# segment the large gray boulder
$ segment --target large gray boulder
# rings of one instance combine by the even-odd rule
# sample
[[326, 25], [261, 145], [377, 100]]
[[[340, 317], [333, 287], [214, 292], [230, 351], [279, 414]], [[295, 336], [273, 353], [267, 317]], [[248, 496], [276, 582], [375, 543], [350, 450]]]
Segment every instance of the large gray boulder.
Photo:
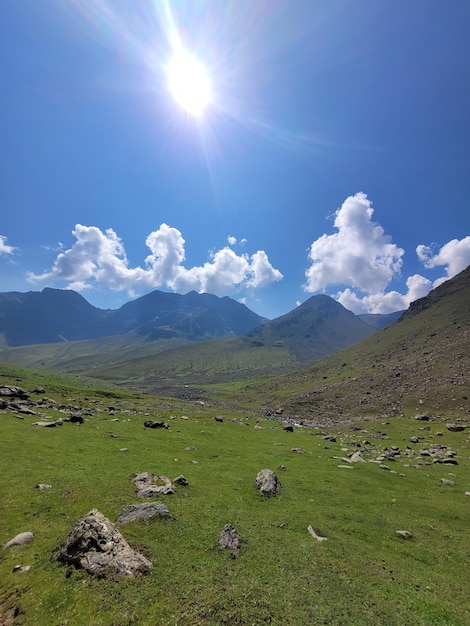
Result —
[[138, 552], [132, 549], [119, 531], [115, 528], [114, 524], [96, 509], [92, 509], [89, 513], [80, 519], [76, 524], [69, 535], [64, 546], [60, 549], [58, 557], [59, 561], [75, 567], [84, 569], [92, 575], [104, 575], [107, 570], [113, 570], [120, 575], [135, 576], [146, 571], [152, 567], [151, 562]]
[[276, 474], [272, 470], [268, 469], [264, 469], [257, 473], [256, 480], [256, 485], [261, 495], [265, 496], [270, 497], [276, 496], [282, 487], [282, 486]]

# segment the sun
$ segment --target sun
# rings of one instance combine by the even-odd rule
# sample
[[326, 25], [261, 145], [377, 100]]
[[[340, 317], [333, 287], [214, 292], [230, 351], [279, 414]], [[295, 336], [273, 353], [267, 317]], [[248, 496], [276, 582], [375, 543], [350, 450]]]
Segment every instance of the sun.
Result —
[[171, 93], [178, 104], [188, 113], [197, 118], [202, 116], [207, 107], [212, 102], [212, 90], [210, 78], [205, 68], [197, 58], [185, 50], [181, 50], [174, 54], [167, 67], [167, 72], [168, 86]]

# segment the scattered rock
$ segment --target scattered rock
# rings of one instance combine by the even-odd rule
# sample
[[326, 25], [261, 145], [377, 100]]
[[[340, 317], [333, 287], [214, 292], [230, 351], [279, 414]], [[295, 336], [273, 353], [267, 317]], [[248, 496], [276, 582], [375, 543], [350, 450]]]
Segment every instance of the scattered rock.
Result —
[[324, 537], [317, 534], [313, 529], [311, 525], [310, 524], [307, 528], [307, 530], [311, 536], [315, 539], [320, 542], [325, 541], [329, 538], [325, 537]]
[[69, 415], [68, 420], [69, 422], [78, 424], [82, 424], [84, 423], [84, 419], [81, 412], [74, 412]]
[[166, 495], [174, 493], [173, 485], [170, 479], [165, 476], [157, 476], [148, 472], [144, 472], [136, 476], [133, 480], [133, 482], [136, 486], [138, 496], [144, 498], [149, 498], [158, 495]]
[[303, 449], [299, 448], [292, 448], [291, 451], [292, 452], [299, 454], [303, 454], [305, 453]]
[[411, 419], [418, 421], [429, 421], [429, 416], [425, 414], [417, 414]]
[[256, 485], [261, 495], [268, 497], [275, 497], [282, 487], [282, 486], [276, 474], [272, 470], [268, 469], [264, 469], [259, 471], [256, 477]]
[[440, 481], [442, 485], [449, 486], [454, 486], [455, 484], [455, 482], [449, 479], [443, 478], [442, 477]]
[[144, 423], [144, 427], [154, 429], [160, 428], [169, 429], [169, 425], [162, 421], [146, 420]]
[[26, 531], [28, 532], [23, 532], [18, 534], [10, 540], [4, 544], [3, 543], [2, 549], [6, 549], [10, 547], [22, 545], [26, 543], [30, 542], [34, 540], [34, 533]]
[[104, 575], [107, 569], [113, 570], [120, 575], [135, 576], [151, 568], [152, 564], [143, 555], [132, 549], [119, 531], [115, 528], [114, 524], [95, 508], [77, 522], [68, 537], [65, 544], [59, 551], [58, 560], [68, 565], [84, 569], [89, 573], [96, 576]]
[[174, 485], [181, 486], [189, 486], [189, 482], [188, 481], [185, 477], [184, 475], [181, 475], [177, 477], [172, 481]]
[[192, 451], [196, 450], [196, 447], [194, 446], [188, 446], [183, 450], [188, 451]]
[[470, 496], [470, 491], [466, 491], [468, 492], [465, 492], [465, 496]]
[[43, 427], [50, 428], [58, 426], [62, 426], [64, 420], [60, 419], [59, 420], [51, 421], [41, 421], [35, 422], [32, 424], [38, 426]]
[[278, 467], [278, 469], [282, 471], [286, 471], [287, 469], [287, 467], [285, 465], [281, 464]]
[[348, 459], [350, 463], [365, 462], [364, 458], [363, 458], [361, 453], [359, 451], [355, 451]]
[[462, 425], [453, 423], [449, 423], [445, 425], [447, 429], [452, 432], [460, 432], [464, 430], [466, 426]]
[[412, 535], [409, 531], [405, 530], [398, 530], [397, 529], [396, 534], [403, 539], [408, 540], [412, 539]]
[[294, 427], [292, 425], [288, 424], [282, 427], [285, 432], [294, 432]]
[[237, 530], [234, 526], [230, 524], [226, 524], [222, 530], [219, 540], [219, 544], [221, 548], [231, 550], [233, 558], [237, 556], [240, 548], [240, 538], [239, 534]]
[[30, 394], [23, 389], [19, 387], [15, 386], [0, 386], [0, 397], [14, 398], [27, 399]]
[[19, 565], [15, 565], [17, 566], [14, 566], [12, 571], [15, 572], [26, 573], [31, 570], [31, 565], [27, 565], [23, 566]]
[[417, 443], [415, 444], [419, 443], [419, 438], [417, 436], [413, 436], [409, 438], [409, 441], [412, 443]]
[[224, 420], [225, 419], [221, 416], [215, 416], [214, 419], [216, 422], [223, 422]]
[[47, 490], [52, 488], [53, 487], [49, 484], [41, 483], [35, 485], [35, 488], [39, 490]]
[[133, 521], [149, 520], [155, 517], [170, 518], [172, 517], [167, 507], [162, 502], [152, 502], [148, 503], [132, 504], [125, 507], [121, 512], [115, 523], [117, 525], [123, 525]]

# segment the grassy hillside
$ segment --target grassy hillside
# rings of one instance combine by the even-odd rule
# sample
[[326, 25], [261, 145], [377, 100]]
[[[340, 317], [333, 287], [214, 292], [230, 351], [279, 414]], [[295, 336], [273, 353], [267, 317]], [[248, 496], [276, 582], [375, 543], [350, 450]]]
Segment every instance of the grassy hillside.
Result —
[[115, 383], [132, 389], [153, 390], [169, 385], [204, 384], [220, 380], [243, 379], [268, 372], [274, 372], [299, 365], [286, 346], [279, 345], [271, 346], [261, 346], [247, 337], [213, 340], [190, 345], [159, 353], [158, 355], [139, 358], [113, 365], [84, 370], [83, 374], [91, 378]]
[[[17, 347], [0, 349], [0, 360], [30, 366], [51, 368], [67, 372], [81, 372], [91, 377], [150, 388], [161, 387], [171, 381], [187, 384], [240, 378], [262, 374], [267, 372], [276, 373], [332, 354], [370, 335], [376, 330], [328, 296], [319, 295], [313, 297], [286, 315], [261, 325], [241, 337], [195, 342], [179, 337], [149, 341], [149, 332], [130, 332], [123, 335], [87, 341]], [[145, 297], [119, 310], [127, 316], [130, 308], [140, 304], [148, 312], [148, 308]], [[221, 304], [233, 306], [231, 299], [215, 299]], [[132, 318], [132, 325], [138, 325], [138, 318]], [[162, 295], [155, 292], [150, 296]]]
[[69, 373], [77, 373], [94, 367], [118, 363], [147, 355], [154, 355], [164, 351], [187, 345], [191, 341], [181, 338], [162, 339], [150, 342], [146, 338], [134, 333], [90, 340], [43, 344], [15, 347], [5, 347], [0, 350], [0, 361], [34, 368], [43, 367]]
[[[412, 305], [399, 321], [338, 354], [286, 375], [238, 386], [237, 393], [248, 405], [282, 406], [285, 414], [316, 423], [342, 420], [346, 418], [388, 416], [429, 411], [437, 415], [469, 417], [470, 406], [470, 268]], [[229, 394], [230, 390], [215, 389], [213, 393]]]
[[[411, 419], [395, 418], [385, 421], [338, 425], [334, 430], [296, 428], [292, 434], [284, 431], [281, 424], [246, 413], [223, 413], [224, 422], [213, 420], [221, 408], [80, 386], [78, 379], [69, 380], [2, 366], [0, 384], [14, 384], [29, 388], [40, 385], [68, 411], [80, 407], [86, 422], [47, 429], [32, 425], [39, 417], [0, 410], [0, 492], [3, 504], [0, 525], [1, 545], [19, 532], [32, 531], [34, 542], [0, 551], [0, 622], [28, 626], [71, 624], [75, 626], [180, 625], [259, 625], [296, 626], [306, 624], [401, 626], [464, 625], [469, 623], [468, 513], [470, 484], [469, 432], [451, 433], [440, 420], [430, 421], [427, 429]], [[124, 506], [138, 501], [130, 478], [143, 470], [174, 477], [183, 473], [190, 485], [160, 499], [169, 507], [174, 519], [132, 523], [120, 528], [126, 539], [154, 563], [151, 572], [136, 579], [123, 579], [112, 575], [97, 579], [57, 562], [57, 553], [76, 521], [95, 506], [113, 522]], [[262, 498], [254, 488], [255, 476], [262, 467], [276, 470], [284, 488], [276, 498]], [[224, 524], [233, 523], [243, 539], [237, 559], [217, 546]], [[456, 466], [437, 463], [419, 451], [438, 443], [455, 453]], [[170, 429], [153, 430], [142, 428], [148, 417], [166, 420]], [[365, 463], [349, 463], [349, 455], [361, 449]], [[306, 530], [309, 525], [328, 540], [317, 543]], [[42, 417], [64, 415], [56, 409], [36, 409]], [[402, 453], [383, 461], [393, 445]], [[36, 483], [50, 483], [50, 490], [35, 490]], [[405, 541], [396, 531], [407, 530], [413, 538]], [[410, 435], [419, 435], [419, 445], [409, 444]], [[442, 485], [441, 478], [453, 481], [454, 485]], [[15, 567], [32, 566], [25, 573]]]

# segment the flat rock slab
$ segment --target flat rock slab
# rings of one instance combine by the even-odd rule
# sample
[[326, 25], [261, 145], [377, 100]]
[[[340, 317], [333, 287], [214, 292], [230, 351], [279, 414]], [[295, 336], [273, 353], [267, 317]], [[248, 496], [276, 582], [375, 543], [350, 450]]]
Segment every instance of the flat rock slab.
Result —
[[23, 532], [18, 534], [10, 540], [4, 544], [3, 543], [2, 549], [6, 549], [13, 546], [18, 546], [33, 541], [35, 535], [31, 532]]
[[174, 493], [174, 487], [172, 482], [168, 477], [161, 475], [160, 477], [149, 472], [144, 472], [134, 477], [133, 482], [137, 489], [137, 496], [144, 498], [149, 498], [158, 495], [166, 495]]
[[449, 423], [445, 425], [447, 429], [452, 432], [461, 432], [465, 430], [465, 426], [463, 425], [453, 423]]
[[62, 426], [63, 422], [60, 418], [59, 420], [53, 421], [39, 421], [34, 423], [33, 425], [43, 427], [50, 428], [58, 426]]
[[131, 548], [125, 539], [112, 522], [96, 509], [92, 509], [89, 513], [80, 519], [73, 528], [64, 545], [59, 551], [58, 560], [66, 564], [71, 565], [79, 569], [84, 569], [89, 573], [96, 576], [105, 574], [107, 570], [114, 570], [117, 574], [133, 577], [148, 570], [152, 567], [151, 562], [142, 555]]
[[282, 486], [276, 474], [272, 470], [268, 469], [264, 469], [257, 473], [256, 480], [256, 485], [261, 495], [268, 497], [274, 497], [281, 490]]
[[161, 502], [152, 502], [150, 503], [146, 503], [132, 504], [125, 507], [121, 512], [115, 523], [117, 525], [123, 525], [133, 521], [137, 521], [148, 520], [156, 517], [167, 518], [171, 518], [170, 510]]

